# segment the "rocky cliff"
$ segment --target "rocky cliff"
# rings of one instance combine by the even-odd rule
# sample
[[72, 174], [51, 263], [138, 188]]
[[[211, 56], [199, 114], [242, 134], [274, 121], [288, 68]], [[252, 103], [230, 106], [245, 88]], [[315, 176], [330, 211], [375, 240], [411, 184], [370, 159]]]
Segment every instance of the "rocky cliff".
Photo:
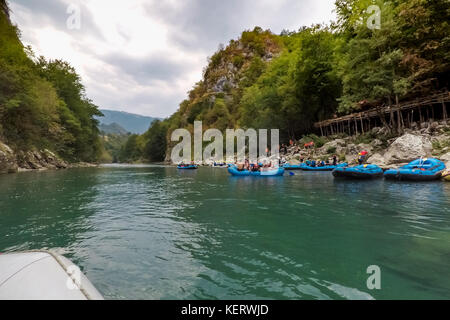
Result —
[[18, 151], [16, 152], [6, 144], [0, 142], [0, 174], [9, 173], [13, 173], [21, 171], [32, 170], [61, 169], [67, 168], [71, 166], [66, 162], [61, 159], [51, 151], [46, 149], [40, 150]]

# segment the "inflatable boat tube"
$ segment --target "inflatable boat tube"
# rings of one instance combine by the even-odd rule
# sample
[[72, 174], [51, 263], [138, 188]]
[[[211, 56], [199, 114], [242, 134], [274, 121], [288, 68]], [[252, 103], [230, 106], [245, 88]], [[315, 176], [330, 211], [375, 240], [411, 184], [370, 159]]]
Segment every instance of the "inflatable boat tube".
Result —
[[282, 165], [282, 169], [283, 168], [286, 170], [300, 170], [306, 165], [303, 163], [298, 165], [286, 164]]
[[234, 166], [232, 166], [228, 168], [228, 171], [231, 175], [236, 176], [252, 176], [256, 177], [259, 176], [263, 177], [276, 176], [283, 176], [286, 169], [282, 168], [275, 168], [270, 170], [256, 171], [255, 172], [246, 170], [240, 171]]
[[418, 159], [413, 161], [408, 164], [397, 169], [390, 169], [385, 171], [384, 175], [386, 179], [404, 180], [421, 181], [429, 181], [436, 180], [441, 178], [443, 172], [446, 168], [445, 164], [441, 161], [437, 159], [433, 158], [427, 159]]
[[183, 165], [178, 165], [177, 168], [183, 170], [193, 170], [198, 169], [198, 166], [196, 165], [187, 165], [181, 166]]
[[383, 170], [376, 165], [367, 164], [365, 165], [360, 165], [352, 167], [339, 167], [333, 170], [332, 173], [334, 177], [339, 178], [363, 179], [370, 179], [379, 178], [383, 177]]
[[103, 300], [102, 296], [92, 284], [72, 262], [60, 255], [44, 251], [26, 252], [0, 254], [0, 300]]
[[321, 167], [319, 166], [313, 167], [305, 165], [301, 168], [301, 170], [306, 171], [332, 171], [337, 168], [343, 167], [347, 167], [348, 165], [347, 163], [343, 163], [335, 166], [331, 165], [327, 166], [323, 166]]

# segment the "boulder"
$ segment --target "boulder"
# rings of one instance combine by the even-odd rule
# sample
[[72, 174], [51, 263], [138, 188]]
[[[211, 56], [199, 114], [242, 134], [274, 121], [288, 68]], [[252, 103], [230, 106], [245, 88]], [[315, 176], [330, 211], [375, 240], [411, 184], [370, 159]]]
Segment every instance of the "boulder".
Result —
[[429, 136], [415, 135], [408, 133], [396, 139], [390, 146], [384, 155], [384, 157], [386, 164], [403, 163], [412, 161], [421, 157], [427, 157], [431, 155], [432, 149], [432, 144]]
[[378, 131], [378, 135], [387, 135], [389, 133], [389, 129], [385, 127], [380, 127], [382, 128]]
[[380, 153], [376, 153], [374, 154], [368, 158], [367, 163], [372, 164], [378, 165], [378, 166], [382, 167], [386, 165], [386, 161], [384, 157]]
[[321, 149], [321, 153], [326, 154], [327, 154], [330, 149], [335, 149], [334, 153], [340, 154], [341, 153], [345, 150], [346, 146], [346, 142], [342, 139], [335, 139], [324, 144]]
[[357, 152], [356, 152], [357, 154], [362, 151], [364, 150], [368, 152], [369, 154], [370, 156], [370, 154], [373, 150], [373, 149], [372, 145], [368, 144], [361, 143], [356, 146]]
[[374, 135], [378, 135], [380, 132], [382, 128], [380, 127], [375, 127], [371, 129], [371, 133]]
[[361, 145], [365, 146], [364, 144], [356, 145], [354, 143], [350, 143], [348, 144], [347, 144], [345, 153], [348, 154], [352, 155], [353, 157], [357, 157], [358, 153], [363, 150], [361, 146]]
[[35, 170], [43, 168], [41, 164], [39, 163], [39, 159], [35, 157], [35, 152], [33, 151], [20, 151], [17, 156], [18, 164], [20, 168], [25, 169], [31, 169]]
[[289, 164], [294, 165], [299, 165], [300, 163], [300, 161], [296, 159], [292, 159], [288, 161]]
[[[42, 151], [41, 152], [41, 162], [44, 161], [47, 163], [47, 167], [52, 168], [56, 168], [61, 169], [68, 168], [69, 165], [48, 149], [46, 149]], [[42, 159], [43, 157], [44, 159], [43, 161]]]
[[437, 122], [434, 122], [430, 123], [430, 129], [431, 131], [435, 131], [439, 126], [439, 123]]
[[382, 141], [378, 139], [374, 139], [371, 143], [371, 145], [373, 148], [377, 148], [382, 146], [383, 144], [383, 142]]
[[214, 92], [219, 93], [224, 92], [225, 86], [229, 85], [229, 81], [228, 81], [227, 77], [223, 76], [221, 76], [214, 85], [212, 89], [213, 89]]
[[445, 163], [446, 163], [447, 168], [450, 168], [450, 152], [448, 152], [438, 158]]
[[18, 171], [18, 167], [16, 162], [16, 158], [14, 153], [12, 149], [8, 146], [0, 142], [0, 174], [3, 173], [13, 173]]

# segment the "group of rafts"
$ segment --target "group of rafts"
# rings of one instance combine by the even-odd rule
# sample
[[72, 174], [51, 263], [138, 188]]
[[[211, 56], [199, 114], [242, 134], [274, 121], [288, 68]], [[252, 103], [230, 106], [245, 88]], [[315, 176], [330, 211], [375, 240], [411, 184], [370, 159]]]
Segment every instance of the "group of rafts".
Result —
[[[279, 167], [262, 168], [258, 171], [244, 170], [239, 170], [237, 166], [233, 165], [228, 165], [228, 172], [234, 176], [262, 176], [266, 177], [273, 176], [283, 176], [286, 170], [321, 171], [332, 171], [333, 176], [337, 178], [364, 179], [373, 179], [385, 177], [387, 179], [422, 181], [427, 181], [436, 180], [442, 178], [450, 182], [450, 170], [446, 170], [445, 164], [440, 160], [433, 158], [420, 158], [409, 163], [397, 169], [389, 169], [385, 171], [377, 165], [369, 164], [365, 164], [354, 166], [349, 166], [345, 163], [335, 165], [319, 166], [311, 166], [304, 163], [297, 165], [286, 164]], [[177, 167], [180, 169], [186, 169], [190, 170], [199, 168], [197, 165], [185, 165]]]

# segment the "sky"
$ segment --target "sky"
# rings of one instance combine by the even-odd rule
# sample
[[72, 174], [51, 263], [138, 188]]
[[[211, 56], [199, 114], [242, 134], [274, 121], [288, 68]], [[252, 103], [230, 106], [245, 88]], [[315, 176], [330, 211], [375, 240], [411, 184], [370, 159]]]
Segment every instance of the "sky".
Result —
[[279, 34], [283, 29], [294, 30], [317, 23], [328, 23], [335, 18], [333, 0], [125, 0], [9, 0], [13, 22], [19, 26], [23, 43], [31, 46], [37, 56], [43, 55], [48, 59], [62, 59], [68, 61], [82, 77], [88, 97], [102, 109], [116, 110], [163, 118], [169, 116], [177, 110], [180, 102], [187, 97], [187, 93], [202, 77], [203, 68], [207, 65], [207, 57], [212, 56], [221, 43], [226, 45], [231, 39], [237, 39], [242, 31], [259, 26]]

